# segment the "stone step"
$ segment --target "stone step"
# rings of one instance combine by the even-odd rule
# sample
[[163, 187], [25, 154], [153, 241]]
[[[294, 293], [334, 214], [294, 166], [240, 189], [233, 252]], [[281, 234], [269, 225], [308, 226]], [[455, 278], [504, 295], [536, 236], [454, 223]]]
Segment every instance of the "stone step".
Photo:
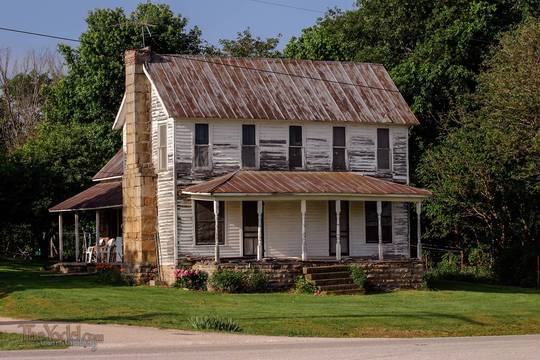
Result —
[[329, 285], [319, 286], [319, 289], [322, 291], [328, 291], [347, 290], [355, 290], [359, 289], [358, 286], [353, 283], [354, 284], [339, 284]]
[[349, 267], [345, 265], [333, 265], [331, 266], [307, 267], [303, 267], [303, 273], [306, 274], [324, 273], [337, 272], [342, 272], [349, 271]]
[[351, 272], [348, 271], [344, 272], [338, 272], [320, 273], [316, 273], [306, 274], [305, 277], [306, 279], [314, 281], [318, 280], [327, 279], [336, 279], [350, 277], [350, 273]]
[[334, 285], [341, 284], [353, 284], [352, 278], [350, 277], [345, 277], [341, 278], [342, 277], [338, 278], [325, 279], [311, 280], [318, 286]]
[[344, 290], [324, 291], [323, 290], [322, 294], [327, 295], [360, 295], [365, 294], [365, 290], [363, 289], [355, 288], [357, 289]]

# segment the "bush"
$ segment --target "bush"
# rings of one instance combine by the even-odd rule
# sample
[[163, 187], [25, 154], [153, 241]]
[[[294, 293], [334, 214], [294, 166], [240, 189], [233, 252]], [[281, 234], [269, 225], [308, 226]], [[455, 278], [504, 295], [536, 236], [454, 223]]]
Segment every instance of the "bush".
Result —
[[245, 274], [245, 290], [252, 292], [264, 292], [268, 291], [269, 287], [269, 282], [268, 278], [265, 273], [259, 270], [254, 270]]
[[350, 274], [351, 272], [351, 277], [354, 283], [360, 288], [364, 288], [367, 279], [366, 275], [364, 271], [360, 266], [356, 265], [351, 265], [349, 268]]
[[206, 290], [207, 286], [208, 275], [204, 272], [198, 270], [188, 269], [176, 269], [175, 271], [176, 281], [174, 285], [175, 287], [188, 289], [191, 290]]
[[300, 294], [314, 294], [318, 292], [318, 288], [317, 287], [312, 281], [308, 280], [303, 276], [298, 276], [295, 282], [295, 293]]
[[233, 293], [237, 293], [246, 291], [246, 284], [245, 275], [241, 272], [230, 270], [225, 269], [213, 273], [208, 280], [208, 283], [213, 290], [220, 292]]
[[135, 281], [133, 277], [129, 274], [125, 274], [123, 268], [117, 268], [110, 264], [96, 264], [96, 272], [97, 276], [96, 281], [101, 284], [118, 285], [131, 286], [135, 285]]
[[231, 332], [241, 332], [242, 330], [240, 326], [236, 322], [229, 318], [226, 319], [213, 316], [199, 316], [188, 319], [192, 327], [197, 330], [209, 330]]

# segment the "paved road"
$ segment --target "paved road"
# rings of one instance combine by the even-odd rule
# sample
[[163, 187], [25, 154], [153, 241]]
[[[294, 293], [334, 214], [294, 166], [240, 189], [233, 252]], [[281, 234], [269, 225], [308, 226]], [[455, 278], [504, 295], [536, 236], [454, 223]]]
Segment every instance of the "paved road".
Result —
[[[157, 359], [222, 359], [226, 360], [249, 359], [309, 360], [320, 359], [355, 359], [444, 360], [448, 359], [457, 360], [533, 360], [540, 359], [540, 335], [491, 337], [409, 339], [344, 339], [280, 337], [202, 333], [197, 332], [114, 325], [103, 325], [81, 324], [81, 333], [102, 334], [105, 340], [98, 343], [96, 351], [75, 346], [64, 350], [14, 351], [0, 352], [0, 359], [119, 359], [145, 359], [151, 357]], [[22, 324], [32, 326], [32, 331], [46, 331], [42, 322], [9, 319], [0, 317], [0, 331], [11, 332], [23, 332]], [[66, 323], [49, 323], [49, 330], [62, 331], [66, 330]], [[76, 331], [76, 324], [71, 324], [70, 331]]]

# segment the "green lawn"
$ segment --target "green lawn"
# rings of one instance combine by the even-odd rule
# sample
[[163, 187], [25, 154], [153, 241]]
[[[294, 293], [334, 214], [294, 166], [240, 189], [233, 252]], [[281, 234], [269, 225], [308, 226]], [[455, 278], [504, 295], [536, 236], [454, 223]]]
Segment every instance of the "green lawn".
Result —
[[352, 337], [392, 337], [494, 335], [540, 333], [540, 292], [533, 290], [497, 286], [457, 283], [442, 283], [439, 291], [402, 291], [390, 293], [354, 296], [324, 296], [296, 295], [284, 293], [262, 294], [240, 294], [230, 295], [183, 291], [178, 289], [153, 287], [122, 287], [106, 286], [95, 283], [92, 277], [41, 277], [37, 267], [4, 262], [0, 267], [0, 315], [21, 318], [98, 323], [113, 323], [183, 329], [190, 329], [188, 318], [197, 315], [214, 315], [232, 318], [240, 324], [245, 333], [274, 335]]
[[47, 339], [43, 338], [42, 340], [29, 340], [24, 338], [22, 334], [6, 333], [0, 332], [0, 351], [5, 350], [19, 350], [42, 349], [57, 349], [66, 348], [68, 345], [60, 344], [54, 344], [46, 343]]

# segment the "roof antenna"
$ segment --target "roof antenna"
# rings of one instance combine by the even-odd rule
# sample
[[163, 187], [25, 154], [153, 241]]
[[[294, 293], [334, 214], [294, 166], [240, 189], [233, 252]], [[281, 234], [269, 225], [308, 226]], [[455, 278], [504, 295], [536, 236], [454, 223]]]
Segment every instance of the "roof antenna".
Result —
[[150, 23], [146, 20], [142, 21], [136, 21], [134, 24], [141, 27], [142, 43], [142, 48], [146, 47], [145, 36], [145, 29], [148, 34], [149, 38], [152, 38], [152, 34], [150, 30], [150, 27], [156, 26], [155, 25]]

